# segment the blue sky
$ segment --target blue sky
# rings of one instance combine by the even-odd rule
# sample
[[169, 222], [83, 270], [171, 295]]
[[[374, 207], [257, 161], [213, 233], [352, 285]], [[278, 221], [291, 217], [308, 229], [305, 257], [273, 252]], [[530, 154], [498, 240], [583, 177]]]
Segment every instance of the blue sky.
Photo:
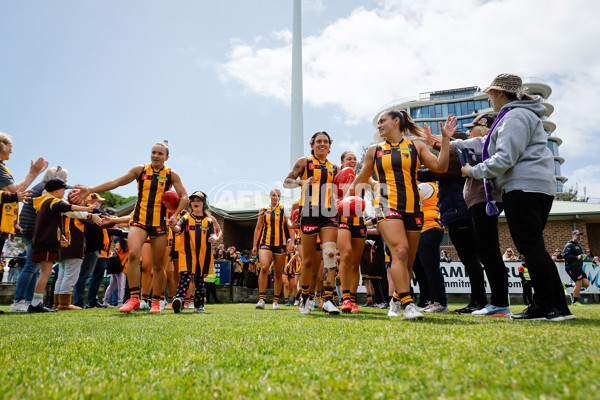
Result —
[[[14, 136], [13, 154], [7, 165], [18, 181], [25, 175], [30, 160], [41, 156], [69, 170], [69, 183], [94, 185], [121, 175], [133, 166], [148, 162], [151, 144], [166, 138], [172, 145], [169, 165], [180, 174], [188, 191], [209, 190], [227, 181], [248, 180], [279, 187], [289, 168], [290, 99], [292, 0], [154, 1], [71, 1], [0, 1], [0, 130]], [[331, 159], [337, 162], [342, 151], [370, 144], [374, 130], [371, 121], [377, 110], [390, 101], [428, 91], [475, 85], [485, 87], [498, 73], [507, 72], [543, 79], [554, 88], [549, 100], [557, 109], [551, 118], [558, 126], [556, 133], [564, 142], [559, 151], [566, 161], [561, 170], [571, 184], [587, 185], [588, 193], [600, 200], [599, 118], [595, 106], [600, 77], [600, 55], [591, 38], [600, 37], [600, 27], [594, 19], [600, 9], [595, 1], [426, 1], [418, 2], [398, 1], [311, 0], [303, 2], [304, 74], [304, 142], [317, 130], [327, 130], [334, 138]], [[134, 184], [115, 191], [123, 195], [135, 195]]]

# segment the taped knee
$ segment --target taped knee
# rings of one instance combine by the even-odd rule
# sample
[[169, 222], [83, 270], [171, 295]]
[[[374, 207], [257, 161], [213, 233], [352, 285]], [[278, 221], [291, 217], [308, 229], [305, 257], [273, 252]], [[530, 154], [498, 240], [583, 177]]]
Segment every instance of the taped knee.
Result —
[[336, 267], [335, 259], [335, 255], [337, 250], [336, 243], [334, 242], [325, 242], [322, 247], [323, 251], [322, 251], [324, 263], [324, 268], [328, 269], [332, 269]]

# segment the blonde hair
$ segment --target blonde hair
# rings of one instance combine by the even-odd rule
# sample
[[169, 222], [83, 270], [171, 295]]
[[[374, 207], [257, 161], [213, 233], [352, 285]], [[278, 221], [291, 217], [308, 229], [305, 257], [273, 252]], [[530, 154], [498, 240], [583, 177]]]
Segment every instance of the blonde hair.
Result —
[[[470, 136], [474, 137], [475, 136], [485, 137], [489, 132], [489, 128], [485, 126], [478, 125], [472, 128], [471, 127], [471, 132]], [[473, 133], [475, 133], [478, 135], [473, 135]]]
[[0, 132], [0, 144], [1, 150], [5, 150], [8, 146], [12, 144], [12, 136], [9, 135], [3, 132]]
[[41, 182], [45, 182], [51, 179], [56, 178], [66, 181], [68, 171], [60, 166], [55, 166], [48, 168]]
[[167, 157], [169, 154], [169, 144], [167, 139], [162, 140], [164, 141], [159, 141], [155, 142], [153, 146], [158, 145], [163, 147], [166, 149]]

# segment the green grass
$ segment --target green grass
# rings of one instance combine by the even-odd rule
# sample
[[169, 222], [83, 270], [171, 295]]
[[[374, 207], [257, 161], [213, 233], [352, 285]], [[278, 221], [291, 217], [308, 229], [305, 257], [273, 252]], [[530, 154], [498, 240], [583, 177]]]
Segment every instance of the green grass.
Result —
[[[427, 315], [423, 322], [388, 318], [384, 310], [364, 309], [357, 315], [328, 316], [318, 309], [307, 316], [300, 316], [297, 308], [255, 310], [253, 305], [208, 305], [206, 314], [164, 312], [159, 315], [149, 315], [145, 311], [123, 316], [113, 309], [43, 314], [0, 314], [1, 399], [142, 398], [146, 399], [245, 398], [249, 399], [272, 398], [341, 398], [348, 399], [371, 398], [571, 398], [575, 399], [598, 398], [600, 387], [600, 360], [597, 351], [600, 335], [600, 304], [574, 308], [577, 320], [562, 322], [519, 322], [503, 319], [450, 315]], [[515, 305], [512, 310], [519, 313], [524, 307]]]

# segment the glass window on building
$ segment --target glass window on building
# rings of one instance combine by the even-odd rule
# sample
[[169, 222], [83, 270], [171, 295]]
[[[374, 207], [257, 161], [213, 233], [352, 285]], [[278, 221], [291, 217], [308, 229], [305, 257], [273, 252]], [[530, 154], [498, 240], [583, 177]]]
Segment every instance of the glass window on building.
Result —
[[561, 181], [557, 179], [557, 192], [563, 192], [563, 185], [562, 181]]
[[560, 167], [561, 165], [559, 161], [555, 160], [554, 159], [555, 167], [555, 175], [559, 176], [561, 175], [560, 171]]

